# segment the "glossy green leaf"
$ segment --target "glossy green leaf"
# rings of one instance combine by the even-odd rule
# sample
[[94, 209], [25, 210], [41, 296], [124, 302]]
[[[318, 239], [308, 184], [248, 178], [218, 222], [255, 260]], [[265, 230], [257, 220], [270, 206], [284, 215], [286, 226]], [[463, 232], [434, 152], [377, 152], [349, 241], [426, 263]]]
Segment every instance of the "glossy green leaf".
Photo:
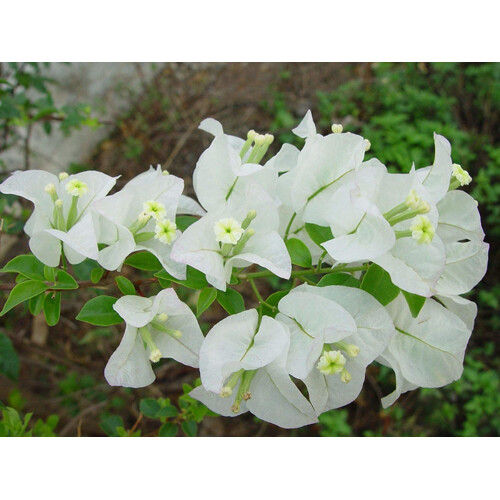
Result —
[[124, 320], [114, 311], [113, 306], [117, 299], [118, 298], [102, 295], [92, 299], [85, 304], [76, 318], [78, 320], [99, 326], [109, 326], [121, 323]]
[[138, 269], [145, 271], [158, 271], [162, 269], [162, 265], [156, 256], [146, 251], [138, 252], [131, 255], [125, 260], [125, 264]]
[[12, 289], [6, 302], [0, 314], [1, 316], [8, 312], [12, 308], [25, 301], [34, 297], [48, 289], [47, 285], [40, 281], [35, 281], [29, 280], [18, 284]]
[[117, 276], [115, 279], [117, 285], [121, 292], [125, 295], [137, 295], [135, 287], [131, 281], [130, 280], [123, 276]]
[[322, 248], [321, 245], [324, 242], [333, 239], [333, 235], [330, 228], [317, 225], [316, 224], [306, 223], [305, 226], [306, 231], [311, 239], [315, 243]]
[[199, 219], [195, 217], [191, 216], [178, 216], [176, 219], [176, 223], [177, 227], [180, 231], [184, 231], [191, 225]]
[[426, 297], [421, 296], [407, 292], [408, 291], [401, 290], [409, 306], [412, 317], [416, 318], [423, 307], [426, 301]]
[[54, 326], [59, 322], [61, 306], [61, 293], [49, 293], [46, 295], [43, 307], [44, 312], [46, 321], [49, 326]]
[[208, 286], [207, 288], [203, 289], [200, 294], [198, 299], [197, 306], [197, 310], [196, 314], [199, 318], [203, 312], [209, 308], [212, 303], [213, 303], [217, 296], [217, 290]]
[[102, 278], [105, 273], [106, 272], [104, 268], [100, 267], [93, 268], [90, 274], [90, 279], [92, 283], [97, 284]]
[[45, 267], [34, 255], [19, 255], [7, 263], [0, 272], [7, 273], [13, 272], [22, 274], [26, 277], [36, 281], [45, 281], [44, 269]]
[[241, 294], [235, 290], [231, 289], [227, 289], [225, 293], [220, 290], [217, 290], [217, 300], [222, 307], [230, 314], [236, 314], [244, 311], [245, 307], [244, 300]]
[[357, 288], [360, 288], [360, 281], [351, 275], [347, 273], [333, 273], [324, 275], [317, 284], [317, 286], [322, 287], [334, 285], [341, 286], [345, 286]]
[[182, 285], [188, 288], [195, 289], [203, 289], [209, 286], [203, 273], [187, 265], [187, 276], [186, 280], [180, 280], [172, 276], [163, 270], [155, 274], [156, 277], [158, 277], [162, 286], [167, 287], [169, 286], [169, 282], [174, 282]]
[[30, 313], [34, 316], [38, 315], [42, 310], [45, 298], [45, 294], [43, 292], [31, 298], [29, 302], [29, 307]]
[[292, 263], [299, 266], [308, 268], [312, 266], [312, 259], [311, 254], [307, 246], [303, 242], [296, 238], [291, 238], [286, 241], [286, 246], [291, 258]]
[[77, 289], [78, 285], [75, 279], [69, 274], [63, 270], [59, 269], [55, 275], [55, 284], [50, 286], [51, 289], [60, 290], [68, 290]]
[[388, 304], [398, 296], [400, 289], [393, 284], [388, 273], [381, 267], [375, 264], [371, 264], [363, 278], [361, 284], [361, 288], [369, 293], [379, 301], [384, 306]]

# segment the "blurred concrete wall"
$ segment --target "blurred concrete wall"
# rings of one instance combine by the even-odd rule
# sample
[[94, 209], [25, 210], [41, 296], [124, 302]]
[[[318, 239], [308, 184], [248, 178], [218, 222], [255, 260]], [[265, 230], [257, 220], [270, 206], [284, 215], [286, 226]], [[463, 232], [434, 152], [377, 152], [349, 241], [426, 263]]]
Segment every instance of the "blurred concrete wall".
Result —
[[[70, 65], [54, 63], [43, 73], [58, 82], [50, 87], [56, 106], [79, 103], [88, 103], [100, 121], [110, 122], [97, 130], [86, 128], [73, 131], [68, 138], [63, 135], [55, 123], [51, 135], [46, 135], [40, 124], [34, 127], [30, 141], [31, 156], [30, 161], [30, 169], [42, 169], [54, 172], [65, 170], [71, 163], [82, 163], [88, 158], [96, 144], [109, 134], [117, 117], [131, 106], [133, 101], [162, 65], [149, 63], [71, 63]], [[9, 170], [24, 168], [24, 152], [22, 142], [0, 155]]]

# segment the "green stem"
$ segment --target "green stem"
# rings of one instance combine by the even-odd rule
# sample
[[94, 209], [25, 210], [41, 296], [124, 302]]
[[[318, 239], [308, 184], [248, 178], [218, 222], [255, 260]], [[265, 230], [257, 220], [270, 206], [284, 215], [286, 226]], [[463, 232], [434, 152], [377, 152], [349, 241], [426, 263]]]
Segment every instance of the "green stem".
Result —
[[[311, 269], [294, 271], [290, 274], [292, 278], [310, 275], [321, 274], [326, 274], [340, 272], [353, 272], [367, 270], [370, 264], [365, 264], [365, 265], [349, 267], [337, 268], [327, 268], [318, 270], [316, 269]], [[259, 272], [240, 274], [237, 278], [244, 280], [249, 280], [259, 278], [264, 278], [274, 276], [274, 274], [270, 271], [259, 271]]]
[[293, 221], [294, 221], [297, 214], [294, 212], [289, 222], [285, 231], [284, 238], [283, 238], [285, 242], [287, 241], [288, 237]]
[[265, 306], [272, 310], [273, 312], [276, 308], [272, 306], [265, 301], [260, 293], [253, 280], [254, 279], [249, 279], [250, 284], [255, 295], [260, 305]]

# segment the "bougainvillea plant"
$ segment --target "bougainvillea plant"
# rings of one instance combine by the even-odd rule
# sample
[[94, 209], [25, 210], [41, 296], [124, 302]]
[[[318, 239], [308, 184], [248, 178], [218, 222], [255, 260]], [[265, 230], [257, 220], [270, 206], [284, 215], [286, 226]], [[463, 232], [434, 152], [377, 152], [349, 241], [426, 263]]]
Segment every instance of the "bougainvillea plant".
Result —
[[[383, 407], [391, 405], [402, 393], [421, 387], [441, 387], [458, 379], [478, 308], [464, 297], [486, 273], [488, 253], [476, 200], [460, 189], [472, 179], [460, 165], [452, 162], [450, 142], [436, 133], [434, 164], [402, 174], [390, 173], [378, 159], [364, 159], [371, 142], [358, 135], [343, 132], [342, 125], [334, 124], [329, 135], [318, 134], [310, 111], [292, 132], [305, 140], [302, 150], [285, 143], [276, 155], [262, 163], [274, 136], [249, 131], [246, 140], [225, 134], [220, 123], [208, 117], [199, 127], [215, 137], [201, 156], [192, 175], [197, 201], [183, 195], [184, 181], [157, 166], [141, 174], [110, 196], [117, 179], [96, 171], [56, 175], [42, 171], [16, 171], [0, 185], [0, 193], [18, 195], [34, 203], [34, 211], [24, 227], [32, 254], [14, 257], [1, 271], [18, 275], [1, 315], [26, 300], [33, 315], [44, 311], [48, 324], [56, 324], [60, 316], [61, 291], [80, 287], [66, 266], [93, 259], [92, 283], [97, 284], [106, 271], [117, 271], [116, 282], [124, 295], [121, 299], [101, 294], [85, 304], [76, 319], [99, 325], [125, 324], [123, 336], [103, 374], [110, 385], [136, 388], [155, 383], [154, 365], [166, 357], [199, 369], [202, 383], [189, 394], [220, 415], [236, 416], [249, 411], [259, 418], [288, 429], [315, 423], [323, 412], [349, 404], [360, 394], [367, 366], [375, 361], [395, 370], [396, 390], [382, 399]], [[133, 283], [118, 274], [125, 264], [153, 273], [147, 280], [162, 289], [153, 297], [137, 296]], [[229, 314], [203, 336], [197, 319], [216, 299]], [[171, 283], [199, 291], [196, 315], [178, 296]], [[246, 311], [242, 296], [232, 287], [249, 282], [259, 306]], [[258, 281], [272, 277], [283, 279], [281, 290], [263, 299]]]

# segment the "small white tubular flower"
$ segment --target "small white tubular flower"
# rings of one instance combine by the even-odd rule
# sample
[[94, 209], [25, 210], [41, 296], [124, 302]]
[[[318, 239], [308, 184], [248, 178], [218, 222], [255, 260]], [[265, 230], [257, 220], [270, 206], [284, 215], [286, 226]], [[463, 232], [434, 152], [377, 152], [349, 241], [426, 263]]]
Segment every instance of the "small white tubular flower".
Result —
[[[126, 322], [126, 328], [125, 333], [120, 344], [107, 363], [105, 370], [105, 377], [110, 385], [128, 387], [143, 387], [154, 382], [155, 376], [151, 366], [151, 362], [156, 363], [162, 358], [172, 358], [188, 366], [198, 367], [198, 355], [203, 339], [197, 320], [189, 307], [179, 300], [173, 289], [165, 289], [155, 296], [150, 298], [135, 296], [125, 296], [119, 299], [113, 306], [115, 310]], [[163, 323], [157, 319], [166, 314], [167, 318]], [[178, 335], [178, 328], [182, 330], [182, 336]]]
[[331, 375], [339, 373], [343, 371], [346, 362], [346, 358], [342, 354], [340, 351], [325, 351], [322, 356], [321, 356], [317, 365], [318, 370], [325, 375]]
[[69, 174], [66, 172], [63, 172], [59, 173], [58, 177], [60, 181], [62, 181], [66, 179], [67, 177], [68, 179]]
[[332, 125], [331, 129], [333, 133], [342, 133], [343, 131], [343, 126], [340, 124], [332, 124]]
[[161, 352], [158, 348], [154, 348], [151, 352], [149, 357], [150, 361], [155, 363], [159, 362], [162, 357], [162, 353]]
[[150, 200], [143, 203], [143, 213], [149, 215], [155, 219], [155, 220], [160, 221], [166, 216], [166, 209], [164, 204], [153, 200]]
[[461, 186], [468, 185], [472, 180], [472, 178], [467, 171], [462, 168], [461, 165], [457, 164], [452, 164], [452, 175], [459, 181]]
[[166, 220], [157, 221], [155, 227], [155, 234], [154, 238], [158, 239], [163, 243], [170, 245], [176, 238], [177, 234], [176, 232], [177, 228], [176, 224], [168, 219], [164, 219]]
[[417, 210], [419, 205], [421, 201], [421, 199], [417, 193], [415, 189], [411, 189], [405, 201], [405, 203], [406, 207], [415, 210]]
[[75, 178], [68, 181], [65, 187], [66, 191], [72, 196], [81, 197], [88, 193], [89, 189], [87, 183]]
[[259, 325], [257, 310], [253, 309], [227, 317], [213, 327], [207, 335], [200, 351], [200, 374], [203, 385], [191, 391], [190, 396], [202, 402], [212, 410], [224, 416], [233, 416], [249, 411], [259, 418], [285, 428], [294, 428], [316, 422], [317, 418], [311, 405], [295, 385], [285, 370], [286, 356], [289, 344], [289, 333], [285, 324], [264, 315]]
[[[281, 312], [275, 318], [281, 321], [285, 321], [291, 332], [288, 371], [295, 377], [304, 380], [312, 403], [317, 415], [334, 408], [338, 408], [350, 403], [360, 394], [365, 377], [366, 367], [386, 349], [394, 333], [394, 326], [390, 316], [382, 305], [371, 295], [357, 288], [338, 286], [315, 287], [303, 285], [292, 290], [288, 296], [283, 298], [278, 305]], [[340, 373], [332, 376], [323, 373], [316, 365], [322, 355], [326, 343], [328, 350], [340, 351], [346, 362]], [[314, 328], [322, 320], [329, 324], [321, 337], [319, 332], [315, 339], [309, 337], [291, 320], [283, 317], [283, 312], [288, 316], [293, 315], [293, 311], [297, 311], [296, 319], [309, 334], [316, 335]], [[301, 356], [306, 358], [309, 368], [308, 376], [304, 377], [296, 370]], [[347, 315], [354, 324], [354, 330], [342, 321]], [[332, 313], [334, 308], [338, 311], [343, 311], [342, 315]], [[332, 315], [325, 318], [327, 310]], [[313, 365], [308, 361], [312, 359]]]
[[412, 233], [412, 237], [417, 240], [418, 243], [425, 244], [429, 244], [432, 240], [435, 233], [435, 229], [427, 216], [423, 215], [417, 215], [413, 220], [410, 226], [410, 230]]
[[214, 230], [216, 237], [216, 242], [226, 243], [234, 245], [238, 242], [244, 232], [240, 224], [233, 218], [222, 218], [216, 222], [214, 226]]
[[140, 222], [138, 223], [144, 224], [148, 222], [151, 218], [151, 213], [145, 210], [141, 211], [137, 219]]
[[52, 183], [50, 183], [46, 185], [44, 189], [49, 195], [56, 195], [57, 193], [55, 185]]

